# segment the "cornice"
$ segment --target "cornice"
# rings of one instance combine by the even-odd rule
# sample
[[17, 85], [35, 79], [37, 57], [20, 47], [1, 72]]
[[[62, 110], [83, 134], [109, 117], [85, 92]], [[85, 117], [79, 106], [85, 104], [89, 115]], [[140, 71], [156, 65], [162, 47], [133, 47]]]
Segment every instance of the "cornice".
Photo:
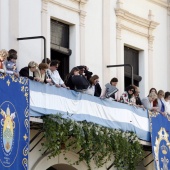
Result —
[[[62, 3], [59, 2], [55, 0], [42, 0], [47, 3], [49, 2], [62, 7], [68, 9], [72, 11], [77, 12], [81, 14], [83, 10], [77, 8], [71, 7]], [[84, 5], [89, 1], [87, 0], [72, 0], [70, 1], [78, 2], [82, 5]]]
[[123, 29], [137, 34], [148, 38], [151, 37], [152, 37], [152, 31], [160, 24], [150, 19], [146, 19], [133, 14], [125, 10], [120, 8], [116, 8], [115, 11], [117, 18], [117, 32], [118, 30], [117, 38], [121, 38], [121, 29]]
[[147, 0], [153, 3], [158, 5], [159, 6], [166, 8], [170, 5], [169, 4], [168, 0], [166, 1], [168, 2], [166, 2], [162, 0]]
[[155, 29], [159, 23], [157, 23], [157, 22], [146, 19], [143, 18], [133, 14], [123, 9], [117, 8], [116, 10], [115, 8], [116, 16], [123, 20], [130, 22], [141, 27], [146, 27], [150, 28], [148, 27]]
[[80, 13], [82, 11], [76, 8], [71, 7], [69, 6], [56, 1], [57, 0], [49, 0], [49, 2], [62, 7], [73, 11], [76, 12]]
[[87, 0], [70, 0], [72, 1], [76, 1], [82, 4], [85, 4], [89, 1]]

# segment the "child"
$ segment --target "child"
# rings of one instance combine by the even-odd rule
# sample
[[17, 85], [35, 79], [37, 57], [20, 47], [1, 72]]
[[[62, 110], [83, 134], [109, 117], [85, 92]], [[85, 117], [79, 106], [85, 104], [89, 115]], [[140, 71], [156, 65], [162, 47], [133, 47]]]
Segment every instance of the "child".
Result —
[[18, 73], [16, 65], [17, 55], [15, 54], [11, 54], [7, 57], [7, 61], [5, 63], [6, 69], [6, 73], [13, 74], [18, 77]]

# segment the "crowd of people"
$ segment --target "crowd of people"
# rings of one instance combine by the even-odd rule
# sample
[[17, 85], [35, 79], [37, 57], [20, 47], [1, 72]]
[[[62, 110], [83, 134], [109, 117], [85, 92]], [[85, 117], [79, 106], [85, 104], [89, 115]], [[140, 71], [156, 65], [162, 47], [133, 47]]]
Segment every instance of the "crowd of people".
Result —
[[79, 92], [91, 95], [105, 99], [105, 98], [119, 102], [120, 102], [156, 112], [160, 112], [162, 115], [167, 116], [170, 112], [170, 92], [165, 92], [162, 90], [157, 91], [155, 88], [151, 88], [149, 92], [147, 97], [146, 97], [141, 100], [139, 96], [140, 91], [138, 86], [133, 85], [128, 86], [124, 92], [120, 95], [117, 87], [118, 79], [114, 77], [110, 80], [111, 81], [104, 86], [106, 87], [102, 89], [99, 83], [99, 76], [92, 73], [87, 66], [82, 65], [80, 66], [74, 67], [66, 77], [64, 81], [62, 79], [57, 69], [60, 65], [60, 61], [56, 60], [51, 61], [49, 58], [43, 59], [39, 65], [34, 61], [29, 62], [27, 66], [18, 71], [16, 64], [17, 56], [17, 50], [11, 49], [8, 51], [4, 50], [0, 50], [0, 72], [3, 73], [13, 74], [17, 77], [21, 76], [29, 78], [29, 79], [43, 83], [47, 83], [51, 85], [55, 85], [58, 88], [62, 87]]

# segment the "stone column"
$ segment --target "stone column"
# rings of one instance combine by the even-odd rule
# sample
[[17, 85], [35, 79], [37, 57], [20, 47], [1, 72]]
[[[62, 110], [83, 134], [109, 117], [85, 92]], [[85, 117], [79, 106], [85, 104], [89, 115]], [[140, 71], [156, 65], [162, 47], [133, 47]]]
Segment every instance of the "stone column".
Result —
[[18, 51], [18, 55], [20, 58], [19, 53], [19, 41], [17, 41], [17, 37], [18, 38], [20, 37], [19, 30], [19, 0], [12, 0], [14, 1], [9, 1], [9, 49], [13, 48], [14, 49], [17, 51]]
[[154, 36], [152, 35], [153, 29], [152, 24], [154, 17], [151, 10], [149, 10], [149, 13], [148, 18], [150, 22], [148, 29], [148, 86], [149, 88], [153, 87], [153, 73], [154, 71], [153, 66], [154, 68], [153, 63], [153, 46]]
[[[124, 64], [124, 48], [122, 40], [122, 31], [121, 20], [121, 16], [120, 18], [121, 14], [118, 12], [122, 12], [118, 10], [121, 8], [122, 10], [123, 6], [123, 0], [117, 0], [117, 6], [116, 13], [117, 17], [116, 30], [116, 63], [117, 65], [122, 64]], [[118, 86], [118, 87], [120, 91], [121, 94], [124, 90], [124, 67], [118, 67], [117, 70], [117, 77], [119, 81]]]
[[[167, 53], [167, 71], [169, 75], [170, 73], [170, 0], [168, 4], [167, 13], [168, 17], [167, 18], [167, 27], [168, 25], [167, 34], [167, 42], [168, 40], [167, 45], [168, 45], [167, 50], [168, 50]], [[170, 80], [167, 76], [167, 88], [169, 91], [170, 84]]]
[[9, 2], [10, 4], [9, 0], [0, 0], [0, 48], [3, 49], [4, 49], [8, 50], [9, 48], [9, 9], [10, 11]]
[[[51, 51], [50, 42], [50, 34], [51, 36], [50, 27], [50, 16], [48, 14], [48, 6], [49, 0], [42, 0], [42, 4], [41, 17], [41, 30], [42, 28], [41, 32], [42, 36], [44, 36], [46, 39], [46, 57], [49, 58], [50, 58], [50, 49]], [[42, 55], [42, 60], [44, 57], [44, 50], [43, 52], [44, 46], [44, 42], [42, 41], [41, 51]]]
[[79, 15], [80, 19], [80, 63], [81, 65], [85, 65], [85, 22], [86, 12], [82, 10], [81, 9], [82, 9], [84, 4], [83, 5], [80, 1], [80, 16]]
[[103, 0], [102, 9], [103, 7], [102, 12], [102, 72], [103, 78], [102, 76], [103, 85], [109, 82], [110, 82], [110, 72], [114, 69], [116, 68], [108, 68], [105, 66], [110, 65], [114, 63], [110, 63], [110, 57], [114, 57], [112, 56], [110, 56], [110, 46], [111, 48], [110, 39], [110, 23], [111, 25], [110, 16], [111, 18], [110, 13], [110, 4], [111, 4], [110, 0]]

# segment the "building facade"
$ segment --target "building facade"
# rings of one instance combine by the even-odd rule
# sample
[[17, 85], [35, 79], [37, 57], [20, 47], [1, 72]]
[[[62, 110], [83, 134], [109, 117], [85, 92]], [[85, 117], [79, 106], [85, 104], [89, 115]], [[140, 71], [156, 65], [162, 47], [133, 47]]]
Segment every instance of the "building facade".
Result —
[[[170, 69], [169, 65], [170, 61], [170, 4], [169, 0], [79, 0], [0, 0], [0, 49], [8, 49], [15, 48], [18, 52], [18, 56], [17, 64], [19, 69], [27, 65], [29, 61], [35, 60], [39, 64], [44, 57], [44, 43], [42, 39], [34, 39], [22, 41], [17, 41], [17, 38], [27, 37], [42, 36], [46, 37], [46, 55], [48, 58], [61, 60], [61, 69], [63, 77], [75, 66], [80, 65], [87, 65], [93, 73], [99, 75], [102, 87], [113, 77], [117, 77], [119, 80], [118, 87], [122, 93], [125, 86], [130, 84], [130, 70], [126, 67], [108, 68], [109, 65], [131, 64], [134, 68], [134, 82], [141, 88], [141, 97], [146, 96], [150, 88], [154, 87], [159, 90], [170, 91], [170, 82], [169, 77]], [[30, 156], [30, 169], [34, 169], [38, 170], [49, 167], [55, 164], [66, 164], [62, 156], [47, 161], [47, 157], [42, 157], [37, 148]], [[87, 165], [83, 164], [76, 169], [85, 169]], [[74, 158], [74, 153], [68, 153]], [[64, 165], [66, 169], [71, 169], [71, 167], [67, 168], [67, 165]], [[149, 170], [154, 167], [151, 164]], [[32, 130], [32, 135], [35, 133]]]

